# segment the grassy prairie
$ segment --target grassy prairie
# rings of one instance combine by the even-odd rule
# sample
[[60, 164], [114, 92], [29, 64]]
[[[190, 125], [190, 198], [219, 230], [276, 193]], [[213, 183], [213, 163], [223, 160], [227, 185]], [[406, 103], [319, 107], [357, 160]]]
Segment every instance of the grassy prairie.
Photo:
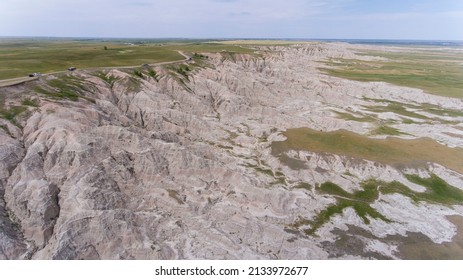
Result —
[[[58, 71], [62, 71], [72, 66], [79, 68], [112, 67], [132, 65], [140, 65], [146, 63], [160, 62], [184, 59], [181, 55], [175, 51], [162, 46], [145, 46], [109, 43], [103, 42], [56, 41], [28, 41], [17, 43], [0, 43], [0, 79], [24, 76], [32, 72], [40, 72], [44, 73]], [[107, 50], [103, 49], [106, 45]]]
[[370, 61], [355, 59], [338, 59], [326, 62], [329, 66], [335, 66], [335, 68], [323, 68], [322, 70], [328, 74], [344, 78], [361, 81], [383, 81], [393, 84], [421, 89], [428, 93], [450, 97], [463, 98], [463, 52], [457, 52], [443, 51], [435, 49], [424, 49], [424, 50], [404, 52], [381, 52], [375, 51], [360, 53], [366, 55], [388, 58], [384, 61]]
[[34, 72], [48, 73], [58, 71], [64, 71], [71, 66], [79, 68], [121, 67], [172, 61], [185, 59], [177, 51], [182, 51], [191, 54], [196, 53], [219, 52], [223, 51], [241, 53], [253, 53], [252, 50], [231, 44], [217, 44], [202, 42], [172, 42], [162, 43], [156, 42], [144, 43], [125, 41], [117, 41], [77, 40], [73, 41], [59, 40], [14, 40], [0, 39], [0, 80], [12, 78], [23, 77]]
[[391, 137], [384, 139], [374, 139], [344, 130], [340, 130], [331, 132], [324, 132], [313, 130], [309, 128], [296, 128], [289, 129], [282, 134], [288, 139], [284, 141], [276, 141], [272, 143], [272, 154], [280, 158], [285, 163], [285, 152], [291, 150], [303, 150], [315, 152], [324, 152], [332, 154], [336, 154], [360, 159], [364, 159], [397, 166], [421, 166], [428, 162], [432, 162], [437, 163], [463, 174], [463, 148], [450, 148], [440, 144], [431, 139], [425, 138], [407, 140]]

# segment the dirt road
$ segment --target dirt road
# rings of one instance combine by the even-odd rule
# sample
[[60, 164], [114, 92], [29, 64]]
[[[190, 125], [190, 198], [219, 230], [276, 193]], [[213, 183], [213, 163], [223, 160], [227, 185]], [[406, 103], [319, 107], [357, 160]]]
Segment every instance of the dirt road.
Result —
[[34, 80], [35, 80], [39, 77], [19, 77], [21, 78], [16, 78], [10, 79], [0, 80], [0, 87], [4, 87], [11, 86], [23, 83]]

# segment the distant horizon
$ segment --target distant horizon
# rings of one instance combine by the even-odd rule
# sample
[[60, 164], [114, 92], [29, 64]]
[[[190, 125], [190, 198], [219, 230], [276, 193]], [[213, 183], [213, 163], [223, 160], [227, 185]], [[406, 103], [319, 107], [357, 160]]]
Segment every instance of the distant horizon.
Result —
[[459, 41], [463, 39], [463, 0], [389, 0], [289, 0], [283, 1], [247, 0], [198, 0], [193, 2], [186, 0], [157, 1], [151, 0], [82, 0], [78, 1], [64, 0], [44, 0], [38, 3], [30, 0], [1, 0], [0, 7], [2, 14], [0, 21], [0, 37], [100, 38], [179, 38], [202, 39], [216, 38], [227, 39], [238, 38], [261, 39], [297, 38], [327, 40], [332, 39], [353, 40], [392, 40]]
[[437, 40], [427, 39], [382, 39], [374, 38], [370, 39], [364, 38], [237, 38], [213, 38], [173, 37], [101, 37], [79, 36], [73, 37], [63, 36], [56, 37], [58, 36], [0, 36], [0, 40], [4, 39], [33, 40], [58, 40], [95, 41], [116, 41], [120, 40], [129, 42], [134, 41], [143, 41], [143, 40], [156, 42], [181, 41], [233, 41], [237, 40], [248, 41], [286, 41], [331, 42], [360, 43], [386, 45], [416, 45], [420, 45], [439, 46], [463, 46], [463, 40], [435, 39]]
[[0, 35], [0, 39], [42, 39], [87, 39], [91, 40], [106, 39], [115, 39], [136, 40], [140, 39], [147, 40], [202, 40], [200, 41], [211, 40], [227, 41], [236, 40], [270, 40], [293, 41], [306, 41], [325, 40], [323, 41], [332, 40], [345, 40], [368, 41], [417, 41], [430, 42], [434, 41], [439, 42], [463, 42], [463, 39], [414, 39], [402, 38], [398, 39], [392, 38], [316, 38], [278, 37], [174, 37], [176, 36], [168, 37], [126, 37], [94, 36], [59, 36], [37, 35], [22, 35], [6, 36]]

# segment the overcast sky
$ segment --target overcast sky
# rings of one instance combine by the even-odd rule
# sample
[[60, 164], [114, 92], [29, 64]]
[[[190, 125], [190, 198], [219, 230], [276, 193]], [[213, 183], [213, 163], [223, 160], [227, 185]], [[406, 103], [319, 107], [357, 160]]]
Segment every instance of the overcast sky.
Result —
[[43, 36], [76, 37], [189, 38], [315, 38], [364, 39], [402, 39], [463, 40], [463, 0], [277, 0], [93, 0], [0, 0], [0, 36]]

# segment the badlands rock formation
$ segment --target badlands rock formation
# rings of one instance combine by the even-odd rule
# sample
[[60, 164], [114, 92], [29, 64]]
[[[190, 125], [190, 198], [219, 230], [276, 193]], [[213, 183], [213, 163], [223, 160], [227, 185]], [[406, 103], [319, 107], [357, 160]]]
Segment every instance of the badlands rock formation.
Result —
[[[333, 154], [291, 150], [285, 156], [299, 163], [298, 169], [272, 154], [272, 142], [286, 139], [281, 133], [290, 128], [306, 127], [321, 131], [347, 130], [367, 136], [375, 124], [343, 120], [332, 111], [364, 112], [367, 106], [379, 105], [372, 99], [381, 99], [413, 104], [429, 103], [444, 108], [462, 110], [463, 100], [434, 96], [417, 89], [400, 87], [384, 83], [362, 83], [329, 76], [320, 72], [321, 60], [329, 58], [381, 59], [373, 57], [358, 56], [345, 44], [311, 44], [289, 47], [264, 47], [257, 50], [258, 55], [210, 54], [200, 68], [191, 63], [192, 71], [183, 76], [172, 72], [169, 67], [157, 66], [158, 78], [139, 78], [126, 71], [112, 70], [102, 74], [83, 70], [72, 73], [73, 79], [79, 81], [80, 87], [75, 88], [80, 97], [77, 101], [53, 98], [37, 88], [50, 89], [46, 84], [55, 79], [65, 79], [62, 75], [48, 76], [25, 85], [0, 89], [6, 107], [17, 105], [27, 97], [38, 101], [38, 107], [31, 107], [14, 121], [0, 119], [0, 259], [314, 259], [337, 258], [401, 258], [400, 246], [411, 233], [437, 244], [453, 241], [457, 233], [457, 226], [448, 220], [447, 216], [463, 216], [463, 207], [412, 201], [409, 197], [396, 193], [381, 196], [370, 205], [390, 221], [372, 218], [368, 224], [350, 207], [326, 221], [313, 235], [304, 232], [310, 225], [293, 226], [299, 221], [311, 219], [336, 201], [333, 196], [320, 193], [315, 186], [331, 181], [350, 193], [359, 190], [361, 182], [372, 178], [388, 182], [397, 181], [418, 192], [424, 188], [407, 180], [404, 173], [426, 177], [433, 173], [452, 185], [463, 189], [463, 175], [440, 165], [429, 162], [426, 167], [399, 169], [395, 166]], [[456, 124], [420, 122], [399, 126], [404, 138], [430, 137], [441, 144], [451, 147], [463, 146], [463, 126]], [[399, 117], [394, 113], [378, 113], [378, 119], [387, 121]]]

